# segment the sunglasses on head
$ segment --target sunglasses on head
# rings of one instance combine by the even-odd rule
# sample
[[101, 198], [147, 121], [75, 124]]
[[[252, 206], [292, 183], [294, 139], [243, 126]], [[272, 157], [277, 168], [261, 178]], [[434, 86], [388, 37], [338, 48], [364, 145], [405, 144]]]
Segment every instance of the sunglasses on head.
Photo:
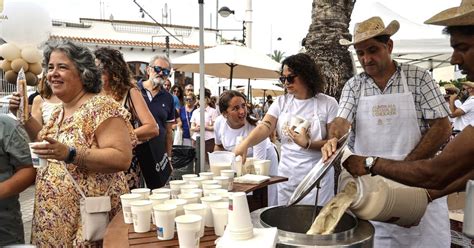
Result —
[[170, 70], [170, 69], [165, 68], [158, 66], [153, 66], [154, 71], [158, 74], [161, 72], [163, 76], [169, 76], [171, 71]]
[[287, 76], [281, 76], [279, 77], [279, 81], [284, 84], [286, 80], [289, 84], [295, 83], [294, 82], [295, 77], [297, 77], [297, 75], [289, 75]]

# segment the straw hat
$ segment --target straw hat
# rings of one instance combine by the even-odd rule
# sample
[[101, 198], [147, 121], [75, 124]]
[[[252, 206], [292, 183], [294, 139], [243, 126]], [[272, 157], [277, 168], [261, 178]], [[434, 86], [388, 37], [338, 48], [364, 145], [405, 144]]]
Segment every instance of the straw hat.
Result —
[[459, 26], [474, 25], [474, 0], [463, 0], [460, 6], [447, 9], [435, 15], [423, 23], [428, 24], [447, 26]]
[[467, 82], [462, 82], [460, 83], [469, 87], [474, 88], [474, 83], [469, 81], [465, 81]]
[[383, 35], [387, 35], [391, 36], [397, 32], [400, 26], [399, 21], [393, 20], [386, 28], [381, 18], [377, 16], [368, 19], [362, 22], [355, 24], [353, 42], [345, 39], [339, 39], [339, 43], [346, 46], [353, 45], [369, 39], [375, 37]]
[[454, 84], [449, 83], [442, 86], [447, 90], [452, 90], [456, 92], [457, 95], [460, 91], [461, 90], [454, 85]]

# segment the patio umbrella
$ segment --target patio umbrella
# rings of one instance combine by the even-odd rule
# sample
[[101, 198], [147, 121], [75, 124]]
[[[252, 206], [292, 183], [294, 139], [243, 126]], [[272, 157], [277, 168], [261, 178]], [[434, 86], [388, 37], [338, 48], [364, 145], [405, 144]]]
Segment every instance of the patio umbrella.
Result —
[[[231, 44], [229, 45], [220, 45], [210, 48], [204, 49], [204, 54], [205, 74], [217, 77], [230, 79], [229, 84], [230, 88], [232, 88], [232, 79], [235, 78], [245, 79], [266, 78], [276, 78], [279, 76], [280, 64], [266, 55], [246, 47]], [[199, 73], [199, 53], [192, 53], [175, 59], [172, 63], [174, 68], [179, 71]]]

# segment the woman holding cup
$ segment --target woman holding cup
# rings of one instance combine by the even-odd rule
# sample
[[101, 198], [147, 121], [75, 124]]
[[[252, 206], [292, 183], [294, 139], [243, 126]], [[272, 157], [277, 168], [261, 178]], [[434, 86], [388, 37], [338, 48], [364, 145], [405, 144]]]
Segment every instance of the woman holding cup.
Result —
[[[320, 148], [326, 141], [328, 124], [336, 117], [338, 107], [337, 102], [334, 98], [322, 93], [324, 85], [319, 75], [319, 71], [315, 63], [308, 55], [301, 53], [286, 58], [282, 63], [280, 80], [284, 85], [287, 91], [285, 95], [278, 97], [271, 106], [261, 122], [235, 149], [236, 155], [246, 156], [248, 148], [257, 144], [268, 137], [276, 129], [281, 140], [281, 159], [278, 169], [278, 175], [288, 176], [289, 181], [278, 184], [278, 199], [279, 205], [287, 204], [289, 199], [298, 185], [314, 166], [321, 157]], [[318, 201], [318, 205], [322, 205], [332, 198], [334, 194], [334, 172], [332, 168], [322, 180]], [[315, 190], [302, 199], [299, 204], [315, 204]]]
[[[233, 151], [237, 144], [237, 137], [247, 137], [257, 126], [257, 120], [251, 118], [246, 105], [247, 101], [245, 96], [241, 92], [230, 90], [222, 93], [219, 98], [219, 108], [222, 115], [219, 116], [215, 124], [215, 151]], [[270, 171], [270, 175], [277, 175], [278, 159], [278, 155], [275, 147], [268, 137], [248, 148], [246, 155], [262, 160], [271, 160]], [[276, 185], [270, 185], [268, 191], [268, 205], [270, 206], [277, 205], [277, 190]]]

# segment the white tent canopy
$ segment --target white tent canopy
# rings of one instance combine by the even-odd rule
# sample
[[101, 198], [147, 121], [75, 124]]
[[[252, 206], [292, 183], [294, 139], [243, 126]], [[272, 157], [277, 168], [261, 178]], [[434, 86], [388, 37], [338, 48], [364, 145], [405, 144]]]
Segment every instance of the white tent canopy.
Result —
[[[398, 32], [391, 37], [394, 42], [394, 48], [392, 52], [392, 57], [398, 62], [416, 65], [426, 69], [434, 69], [447, 66], [450, 66], [450, 59], [452, 51], [450, 47], [449, 36], [442, 34], [442, 27], [417, 23], [407, 19], [383, 5], [377, 2], [368, 4], [368, 6], [355, 6], [370, 9], [370, 11], [353, 11], [358, 14], [352, 17], [352, 21], [350, 25], [351, 34], [355, 24], [369, 18], [374, 15], [380, 16], [386, 25], [393, 20], [397, 20], [400, 24], [400, 28]], [[358, 68], [360, 67], [352, 45], [351, 50]]]

